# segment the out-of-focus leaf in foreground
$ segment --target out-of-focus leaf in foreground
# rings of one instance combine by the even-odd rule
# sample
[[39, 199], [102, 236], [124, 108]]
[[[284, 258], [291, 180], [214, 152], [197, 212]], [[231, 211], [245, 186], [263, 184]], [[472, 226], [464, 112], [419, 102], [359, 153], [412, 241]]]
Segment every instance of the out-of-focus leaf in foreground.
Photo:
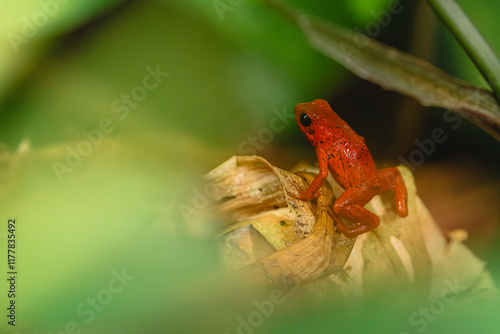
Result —
[[362, 78], [377, 84], [385, 89], [396, 91], [415, 98], [423, 105], [439, 107], [449, 109], [472, 121], [496, 138], [500, 140], [500, 108], [491, 92], [482, 88], [470, 84], [448, 74], [425, 61], [374, 40], [364, 35], [340, 26], [330, 22], [326, 22], [317, 18], [301, 14], [284, 6], [279, 2], [271, 0], [267, 2], [275, 7], [289, 18], [293, 20], [308, 38], [312, 46]]

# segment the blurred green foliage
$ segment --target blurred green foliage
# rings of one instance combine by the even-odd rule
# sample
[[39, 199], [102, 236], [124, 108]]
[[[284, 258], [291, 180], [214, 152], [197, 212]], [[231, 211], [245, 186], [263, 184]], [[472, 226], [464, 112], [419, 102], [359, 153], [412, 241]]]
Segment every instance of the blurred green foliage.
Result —
[[[236, 332], [236, 317], [248, 307], [237, 286], [220, 279], [218, 284], [207, 284], [217, 264], [217, 255], [210, 240], [192, 239], [184, 234], [189, 228], [178, 209], [179, 202], [196, 207], [191, 198], [202, 175], [230, 156], [238, 153], [238, 145], [270, 124], [274, 108], [291, 111], [296, 103], [338, 92], [354, 79], [347, 71], [310, 48], [300, 31], [257, 1], [242, 1], [220, 19], [211, 0], [118, 1], [7, 0], [0, 2], [0, 158], [0, 234], [5, 232], [7, 218], [17, 218], [19, 286], [17, 333], [56, 333], [65, 332], [100, 333], [189, 332], [212, 333]], [[351, 322], [327, 308], [314, 316], [310, 314], [311, 305], [301, 305], [283, 307], [259, 332], [276, 333], [335, 332], [336, 321], [347, 331]], [[353, 28], [374, 19], [372, 12], [388, 6], [388, 0], [324, 1], [289, 1], [305, 11]], [[496, 17], [500, 4], [494, 0], [467, 0], [460, 2], [495, 49], [500, 51], [500, 39]], [[479, 76], [448, 34], [441, 29], [439, 62], [456, 75], [477, 83]], [[117, 99], [123, 108], [123, 94], [130, 95], [144, 84], [148, 66], [169, 73], [157, 87], [146, 91], [147, 95], [125, 117], [112, 106]], [[114, 270], [121, 271], [135, 277], [90, 319], [78, 313], [78, 306], [100, 296], [106, 296]], [[357, 330], [372, 329], [372, 322], [378, 322], [383, 333], [405, 329], [409, 309], [404, 309], [385, 322], [389, 305], [363, 319], [355, 321]], [[84, 132], [98, 130], [103, 119], [110, 119], [114, 129], [88, 148], [81, 143], [89, 140]], [[299, 135], [291, 120], [282, 132], [273, 134], [277, 142]], [[0, 235], [2, 272], [5, 267], [6, 235]], [[265, 144], [265, 152], [278, 152], [280, 148], [273, 143]], [[2, 282], [0, 305], [4, 311], [7, 300]], [[30, 38], [25, 33], [31, 23], [37, 27]], [[6, 326], [4, 312], [1, 324], [2, 331], [15, 332]], [[67, 169], [57, 172], [54, 162], [65, 165]], [[69, 153], [81, 150], [80, 159]]]

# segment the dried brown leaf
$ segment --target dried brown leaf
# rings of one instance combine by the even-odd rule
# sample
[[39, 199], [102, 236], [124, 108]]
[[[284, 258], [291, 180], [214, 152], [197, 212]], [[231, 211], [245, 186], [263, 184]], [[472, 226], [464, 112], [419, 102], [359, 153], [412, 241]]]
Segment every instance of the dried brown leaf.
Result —
[[366, 207], [381, 218], [379, 227], [352, 240], [336, 231], [328, 210], [343, 190], [330, 176], [321, 190], [321, 194], [315, 201], [305, 201], [289, 196], [288, 192], [295, 193], [297, 186], [305, 188], [317, 174], [310, 172], [291, 173], [273, 166], [263, 158], [255, 156], [233, 157], [209, 173], [206, 178], [214, 192], [212, 218], [221, 230], [218, 239], [229, 267], [248, 277], [276, 285], [303, 284], [310, 283], [309, 288], [325, 294], [325, 288], [335, 294], [341, 291], [344, 296], [358, 296], [379, 291], [381, 287], [390, 287], [393, 292], [419, 292], [421, 298], [431, 298], [438, 295], [450, 281], [459, 280], [461, 285], [472, 291], [492, 291], [496, 289], [482, 261], [478, 260], [461, 242], [465, 233], [454, 233], [454, 239], [449, 244], [437, 227], [430, 214], [416, 194], [416, 189], [411, 172], [405, 166], [399, 168], [407, 186], [409, 198], [409, 215], [405, 218], [400, 217], [394, 212], [391, 194], [376, 195]]

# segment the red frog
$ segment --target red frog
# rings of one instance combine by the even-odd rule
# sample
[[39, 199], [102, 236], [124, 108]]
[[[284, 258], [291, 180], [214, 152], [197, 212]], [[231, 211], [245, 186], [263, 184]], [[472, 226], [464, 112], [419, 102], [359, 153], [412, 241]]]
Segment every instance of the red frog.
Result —
[[376, 228], [380, 222], [380, 218], [363, 207], [376, 195], [391, 190], [394, 195], [396, 210], [399, 216], [404, 217], [408, 215], [406, 186], [398, 169], [393, 167], [377, 170], [373, 159], [362, 137], [356, 134], [353, 129], [334, 112], [326, 100], [318, 99], [311, 102], [295, 105], [295, 117], [300, 129], [315, 148], [319, 164], [319, 173], [305, 192], [299, 190], [299, 195], [289, 194], [293, 197], [304, 200], [312, 200], [319, 195], [318, 191], [322, 186], [330, 171], [334, 179], [345, 191], [338, 197], [333, 206], [333, 213], [359, 224], [350, 228], [345, 226], [341, 220], [333, 214], [331, 215], [336, 223], [336, 228], [347, 237], [352, 238]]

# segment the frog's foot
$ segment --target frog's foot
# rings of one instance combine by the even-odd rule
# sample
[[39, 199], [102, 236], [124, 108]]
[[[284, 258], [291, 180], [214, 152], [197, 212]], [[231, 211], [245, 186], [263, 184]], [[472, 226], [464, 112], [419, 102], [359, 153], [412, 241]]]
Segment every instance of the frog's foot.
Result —
[[376, 223], [376, 224], [372, 226], [368, 225], [360, 225], [353, 227], [350, 228], [346, 226], [345, 225], [340, 219], [338, 219], [340, 223], [337, 223], [336, 227], [338, 231], [345, 235], [348, 238], [353, 238], [357, 237], [357, 236], [370, 231], [376, 227], [377, 227], [379, 223]]
[[334, 222], [334, 226], [336, 227], [337, 231], [343, 234], [348, 238], [353, 238], [357, 236], [359, 234], [353, 233], [350, 231], [354, 228], [351, 228], [347, 227], [341, 219], [334, 213], [332, 208], [329, 208], [331, 209], [327, 211], [329, 215], [333, 220]]
[[286, 189], [287, 195], [300, 200], [312, 200], [316, 198], [323, 193], [319, 192], [313, 194], [309, 189], [305, 191], [303, 191], [299, 185], [294, 181], [292, 181], [293, 187], [295, 192], [291, 192], [290, 190]]

